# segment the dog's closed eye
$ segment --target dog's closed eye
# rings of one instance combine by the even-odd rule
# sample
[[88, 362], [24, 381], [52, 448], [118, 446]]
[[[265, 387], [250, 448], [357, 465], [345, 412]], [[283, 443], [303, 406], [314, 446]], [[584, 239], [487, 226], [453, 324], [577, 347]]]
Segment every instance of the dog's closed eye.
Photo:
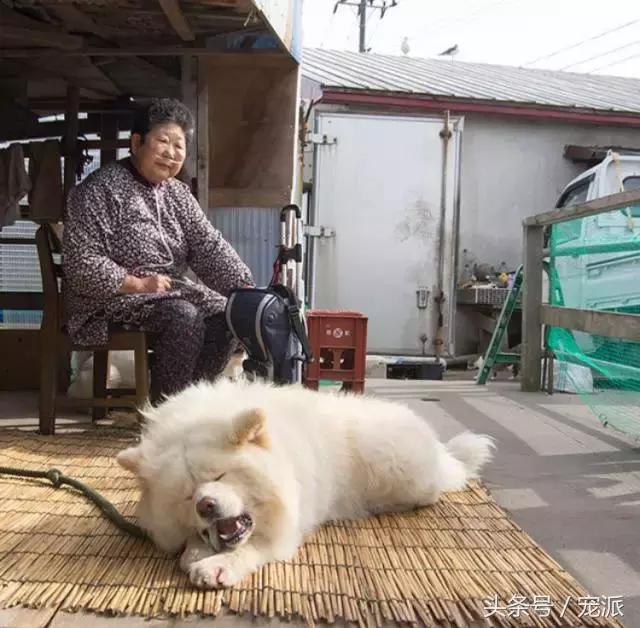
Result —
[[[226, 474], [226, 472], [223, 472], [215, 478], [214, 478], [213, 482], [217, 482], [221, 480]], [[192, 493], [190, 494], [184, 498], [184, 501], [191, 501], [195, 495]]]

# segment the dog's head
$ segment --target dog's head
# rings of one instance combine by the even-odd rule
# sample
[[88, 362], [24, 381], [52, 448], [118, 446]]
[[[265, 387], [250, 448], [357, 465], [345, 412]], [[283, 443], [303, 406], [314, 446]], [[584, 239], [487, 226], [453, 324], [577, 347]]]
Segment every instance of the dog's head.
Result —
[[169, 552], [178, 551], [190, 536], [197, 534], [215, 549], [232, 548], [243, 544], [253, 535], [272, 527], [282, 507], [277, 477], [273, 476], [274, 463], [269, 441], [265, 413], [260, 409], [246, 409], [229, 418], [220, 417], [178, 422], [173, 426], [162, 423], [172, 419], [161, 406], [153, 415], [140, 445], [122, 451], [117, 458], [120, 465], [131, 472], [140, 480], [141, 496], [137, 512], [141, 525], [148, 531], [158, 546]]

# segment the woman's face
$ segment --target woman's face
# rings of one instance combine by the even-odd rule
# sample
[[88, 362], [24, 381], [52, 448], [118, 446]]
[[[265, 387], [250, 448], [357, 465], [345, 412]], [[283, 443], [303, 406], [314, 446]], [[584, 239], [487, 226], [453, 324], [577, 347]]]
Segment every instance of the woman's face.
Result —
[[137, 170], [151, 183], [158, 184], [177, 175], [182, 168], [186, 155], [186, 140], [184, 132], [178, 124], [171, 122], [167, 122], [156, 125], [147, 133], [143, 143], [140, 134], [132, 134], [132, 152]]

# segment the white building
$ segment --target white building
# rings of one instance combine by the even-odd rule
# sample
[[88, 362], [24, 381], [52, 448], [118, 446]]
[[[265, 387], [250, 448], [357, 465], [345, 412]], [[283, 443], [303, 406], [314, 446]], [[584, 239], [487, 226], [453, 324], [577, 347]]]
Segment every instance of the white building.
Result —
[[302, 96], [314, 104], [308, 121], [313, 142], [307, 146], [305, 177], [310, 200], [310, 223], [325, 228], [324, 237], [311, 237], [308, 284], [312, 307], [361, 310], [370, 317], [369, 351], [434, 355], [439, 306], [434, 298], [442, 287], [445, 299], [442, 303], [444, 354], [459, 355], [477, 351], [478, 331], [471, 309], [456, 305], [456, 287], [465, 265], [480, 262], [513, 271], [521, 261], [523, 217], [553, 208], [565, 184], [613, 148], [623, 152], [640, 151], [640, 80], [440, 60], [386, 56], [324, 50], [306, 50], [303, 59]]

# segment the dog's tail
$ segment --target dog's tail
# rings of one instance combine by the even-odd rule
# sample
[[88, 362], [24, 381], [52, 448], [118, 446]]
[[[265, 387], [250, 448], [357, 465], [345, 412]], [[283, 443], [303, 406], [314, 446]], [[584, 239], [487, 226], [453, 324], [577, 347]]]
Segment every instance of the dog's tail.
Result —
[[463, 432], [450, 440], [445, 446], [446, 451], [445, 472], [446, 484], [442, 490], [458, 490], [463, 489], [469, 479], [476, 477], [483, 466], [491, 460], [493, 450], [495, 446], [494, 440], [488, 436], [467, 432]]
[[447, 450], [451, 453], [452, 456], [464, 464], [468, 478], [476, 477], [478, 473], [484, 465], [490, 461], [492, 457], [492, 451], [495, 446], [494, 440], [490, 437], [486, 435], [481, 435], [469, 432], [463, 432], [449, 441], [446, 445]]

